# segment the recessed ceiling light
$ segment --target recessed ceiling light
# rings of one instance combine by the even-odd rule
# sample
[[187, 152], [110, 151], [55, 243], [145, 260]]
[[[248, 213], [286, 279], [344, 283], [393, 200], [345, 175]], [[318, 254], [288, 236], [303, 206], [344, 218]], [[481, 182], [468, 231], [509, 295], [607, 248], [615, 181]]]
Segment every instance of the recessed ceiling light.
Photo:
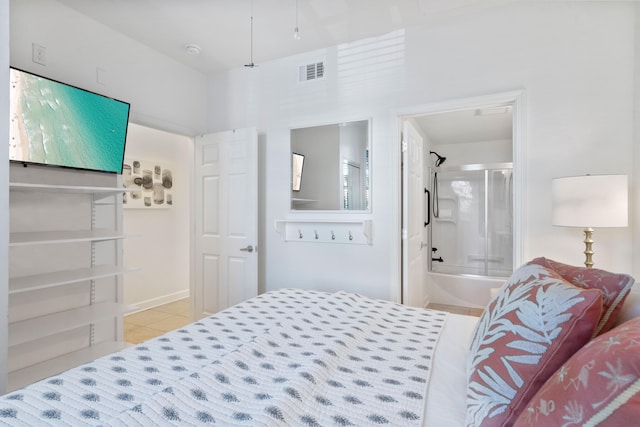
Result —
[[184, 46], [186, 53], [190, 55], [194, 55], [195, 56], [200, 54], [201, 52], [201, 48], [199, 45], [193, 44], [188, 44]]

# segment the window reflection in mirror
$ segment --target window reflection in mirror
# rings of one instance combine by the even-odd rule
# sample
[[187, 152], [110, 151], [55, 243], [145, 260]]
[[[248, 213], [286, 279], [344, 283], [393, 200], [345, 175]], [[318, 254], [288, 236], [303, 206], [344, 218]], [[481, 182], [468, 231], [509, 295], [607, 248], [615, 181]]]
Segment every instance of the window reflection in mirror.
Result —
[[[369, 180], [370, 138], [370, 122], [366, 120], [311, 127], [292, 129], [290, 134], [291, 140], [292, 169], [291, 210], [369, 210], [370, 190]], [[301, 160], [300, 155], [304, 160], [304, 168], [299, 170], [295, 164]]]
[[303, 168], [304, 164], [304, 155], [299, 154], [294, 152], [292, 155], [292, 191], [299, 192], [301, 188], [301, 184]]

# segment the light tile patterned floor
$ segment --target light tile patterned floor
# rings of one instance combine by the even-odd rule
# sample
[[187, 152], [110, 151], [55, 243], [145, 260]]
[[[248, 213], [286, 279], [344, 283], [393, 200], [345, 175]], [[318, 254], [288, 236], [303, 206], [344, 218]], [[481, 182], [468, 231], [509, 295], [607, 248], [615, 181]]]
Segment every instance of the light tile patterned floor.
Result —
[[[126, 343], [137, 344], [165, 333], [179, 328], [191, 323], [189, 309], [189, 299], [185, 298], [160, 306], [125, 316], [124, 321], [124, 334]], [[459, 314], [478, 316], [484, 311], [480, 309], [441, 304], [429, 304], [428, 308]]]
[[180, 328], [190, 323], [189, 303], [189, 299], [185, 298], [160, 306], [128, 315], [124, 317], [124, 338], [127, 343], [133, 344], [137, 344], [160, 335], [166, 332]]

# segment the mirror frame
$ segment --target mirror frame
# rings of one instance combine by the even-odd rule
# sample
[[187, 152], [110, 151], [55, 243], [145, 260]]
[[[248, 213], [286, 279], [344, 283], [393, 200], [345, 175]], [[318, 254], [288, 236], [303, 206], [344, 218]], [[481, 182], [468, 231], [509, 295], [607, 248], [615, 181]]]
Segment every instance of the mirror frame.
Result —
[[[322, 213], [325, 214], [368, 214], [372, 213], [373, 164], [372, 148], [373, 142], [372, 132], [373, 120], [371, 117], [355, 117], [343, 120], [309, 123], [289, 127], [288, 131], [289, 143], [289, 149], [288, 153], [289, 157], [289, 199], [289, 212], [297, 214], [303, 213], [314, 214]], [[366, 146], [368, 150], [368, 173], [368, 178], [369, 186], [368, 205], [367, 209], [356, 210], [334, 209], [293, 209], [293, 178], [292, 155], [294, 152], [292, 146], [292, 131], [309, 128], [337, 125], [358, 122], [366, 122], [367, 135], [366, 142]], [[344, 159], [339, 159], [340, 170], [342, 170], [342, 164]]]

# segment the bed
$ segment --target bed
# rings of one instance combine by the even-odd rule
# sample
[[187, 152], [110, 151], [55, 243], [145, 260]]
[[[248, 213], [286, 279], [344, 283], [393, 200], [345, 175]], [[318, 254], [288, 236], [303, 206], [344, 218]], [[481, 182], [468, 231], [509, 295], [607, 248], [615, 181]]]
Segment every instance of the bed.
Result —
[[[509, 413], [512, 418], [498, 423], [484, 415], [479, 422], [470, 416], [469, 390], [474, 378], [470, 361], [487, 352], [477, 340], [492, 319], [488, 312], [500, 306], [513, 291], [508, 285], [532, 274], [527, 270], [508, 281], [480, 318], [410, 307], [346, 292], [332, 293], [286, 289], [265, 293], [183, 328], [59, 374], [3, 396], [0, 400], [0, 425], [21, 426], [61, 425], [68, 426], [230, 425], [237, 426], [299, 425], [306, 426], [394, 425], [430, 427], [476, 425], [504, 425], [540, 421], [539, 414], [532, 415], [530, 402], [521, 402], [520, 413]], [[535, 281], [540, 282], [539, 270], [547, 267], [534, 263]], [[601, 323], [602, 305], [595, 323]], [[625, 297], [633, 283], [626, 283]], [[547, 276], [543, 290], [550, 289]], [[623, 313], [621, 304], [615, 315]], [[536, 392], [530, 389], [529, 401]]]

